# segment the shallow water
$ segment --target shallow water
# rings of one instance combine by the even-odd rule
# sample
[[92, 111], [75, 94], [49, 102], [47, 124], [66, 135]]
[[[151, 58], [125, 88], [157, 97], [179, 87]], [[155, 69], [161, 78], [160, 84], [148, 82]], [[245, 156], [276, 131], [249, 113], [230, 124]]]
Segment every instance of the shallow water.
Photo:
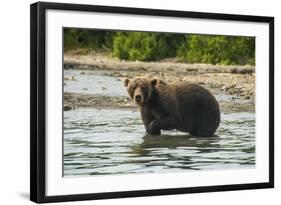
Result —
[[64, 113], [64, 176], [79, 175], [114, 174], [160, 172], [167, 172], [189, 170], [236, 169], [254, 167], [255, 163], [255, 128], [254, 113], [238, 113], [222, 114], [222, 122], [214, 137], [208, 138], [196, 138], [181, 132], [173, 131], [165, 131], [159, 136], [150, 136], [145, 134], [144, 128], [139, 113], [129, 110], [122, 110], [104, 109], [100, 110], [89, 108], [69, 111]]
[[[139, 112], [134, 110], [124, 109], [107, 109], [85, 108], [80, 108], [64, 112], [64, 176], [81, 176], [94, 175], [161, 172], [185, 171], [200, 170], [213, 170], [251, 168], [255, 167], [255, 114], [250, 112], [224, 113], [221, 114], [221, 123], [214, 137], [208, 138], [198, 138], [190, 136], [186, 133], [175, 131], [162, 131], [162, 135], [158, 136], [150, 136], [145, 134], [145, 130]], [[65, 80], [64, 92], [71, 92], [115, 96], [127, 96], [126, 90], [123, 86], [122, 82], [116, 78], [109, 76], [105, 76], [103, 72], [91, 71], [82, 71], [86, 73], [81, 75], [81, 71], [77, 70], [65, 70], [64, 77], [69, 77], [73, 76], [75, 80]], [[233, 96], [227, 95], [219, 92], [215, 94], [218, 101], [232, 101], [234, 98], [236, 102], [243, 103], [244, 101]]]
[[[127, 96], [127, 94], [126, 89], [124, 89], [122, 81], [116, 78], [110, 76], [106, 76], [104, 74], [106, 73], [99, 71], [91, 71], [71, 70], [65, 70], [64, 72], [64, 76], [65, 78], [69, 78], [74, 77], [74, 80], [65, 80], [64, 91], [67, 92], [79, 93], [92, 94], [100, 95], [115, 96]], [[86, 74], [81, 74], [81, 73], [85, 73]]]

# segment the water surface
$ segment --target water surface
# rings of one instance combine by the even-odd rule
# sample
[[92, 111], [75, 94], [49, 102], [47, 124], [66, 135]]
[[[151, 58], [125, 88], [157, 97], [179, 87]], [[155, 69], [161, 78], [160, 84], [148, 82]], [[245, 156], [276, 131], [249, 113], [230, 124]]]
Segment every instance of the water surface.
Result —
[[129, 110], [105, 109], [101, 110], [90, 108], [69, 111], [64, 114], [64, 176], [82, 175], [115, 174], [162, 172], [201, 170], [236, 169], [254, 167], [255, 161], [255, 144], [254, 113], [236, 113], [222, 114], [222, 121], [215, 137], [208, 138], [197, 138], [181, 132], [175, 131], [165, 131], [159, 136], [150, 136], [145, 134], [143, 124], [140, 117], [140, 113]]
[[106, 77], [105, 72], [99, 71], [88, 71], [76, 70], [65, 70], [64, 73], [65, 82], [64, 88], [64, 92], [81, 93], [100, 95], [113, 96], [126, 96], [127, 94], [126, 89], [124, 89], [123, 82], [119, 79], [115, 78], [111, 76], [107, 76]]

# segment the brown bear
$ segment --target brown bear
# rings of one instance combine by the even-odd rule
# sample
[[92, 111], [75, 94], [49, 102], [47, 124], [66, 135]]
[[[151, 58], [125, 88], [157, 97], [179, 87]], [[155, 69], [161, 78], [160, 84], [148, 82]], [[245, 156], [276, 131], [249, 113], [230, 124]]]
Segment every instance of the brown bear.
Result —
[[142, 119], [147, 133], [153, 135], [160, 135], [162, 130], [170, 130], [175, 129], [180, 131], [187, 132], [194, 136], [212, 136], [218, 127], [220, 122], [220, 112], [219, 105], [214, 96], [206, 89], [199, 85], [193, 83], [185, 82], [169, 84], [159, 79], [150, 79], [143, 77], [138, 77], [133, 79], [125, 79], [124, 84], [127, 88], [128, 93], [135, 103], [140, 107]]

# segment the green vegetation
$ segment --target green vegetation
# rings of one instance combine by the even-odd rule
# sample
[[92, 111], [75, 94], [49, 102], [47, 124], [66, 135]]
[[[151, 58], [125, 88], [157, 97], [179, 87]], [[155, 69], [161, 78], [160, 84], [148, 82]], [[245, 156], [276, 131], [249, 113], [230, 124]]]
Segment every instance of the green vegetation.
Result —
[[148, 61], [157, 60], [169, 57], [175, 57], [177, 53], [177, 49], [184, 38], [182, 35], [172, 34], [168, 34], [140, 32], [128, 32], [126, 33], [122, 32], [118, 32], [114, 38], [113, 43], [113, 55], [121, 59], [132, 60]]
[[66, 51], [69, 50], [80, 48], [86, 49], [87, 51], [106, 52], [120, 59], [128, 60], [151, 61], [160, 60], [166, 58], [177, 58], [184, 62], [191, 63], [199, 63], [222, 64], [228, 65], [233, 64], [237, 64], [241, 65], [248, 64], [255, 65], [255, 39], [252, 37], [222, 36], [214, 35], [184, 34], [157, 33], [149, 32], [116, 32], [100, 30], [64, 29], [64, 47]]
[[255, 64], [255, 42], [254, 38], [246, 37], [220, 36], [200, 35], [190, 34], [192, 35], [187, 35], [185, 41], [182, 45], [178, 50], [178, 56], [185, 61], [190, 63], [194, 63], [227, 64], [225, 65], [234, 64]]
[[98, 51], [109, 51], [112, 49], [113, 41], [113, 37], [115, 36], [116, 32], [94, 30], [74, 29], [65, 29], [64, 32], [64, 49], [67, 50], [75, 49], [79, 48], [88, 49], [89, 51], [93, 50]]

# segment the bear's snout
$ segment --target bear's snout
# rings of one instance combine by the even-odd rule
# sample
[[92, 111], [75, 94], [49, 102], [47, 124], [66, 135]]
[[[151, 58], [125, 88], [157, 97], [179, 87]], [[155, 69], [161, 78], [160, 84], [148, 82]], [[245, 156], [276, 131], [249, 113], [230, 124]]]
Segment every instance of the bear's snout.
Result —
[[138, 104], [139, 103], [142, 101], [142, 96], [140, 95], [135, 95], [135, 100]]
[[134, 92], [134, 100], [138, 105], [139, 103], [139, 105], [143, 103], [144, 99], [143, 95], [142, 90], [141, 88], [137, 87]]
[[141, 104], [143, 101], [143, 96], [141, 94], [137, 94], [134, 96], [134, 100], [137, 104], [141, 105]]

